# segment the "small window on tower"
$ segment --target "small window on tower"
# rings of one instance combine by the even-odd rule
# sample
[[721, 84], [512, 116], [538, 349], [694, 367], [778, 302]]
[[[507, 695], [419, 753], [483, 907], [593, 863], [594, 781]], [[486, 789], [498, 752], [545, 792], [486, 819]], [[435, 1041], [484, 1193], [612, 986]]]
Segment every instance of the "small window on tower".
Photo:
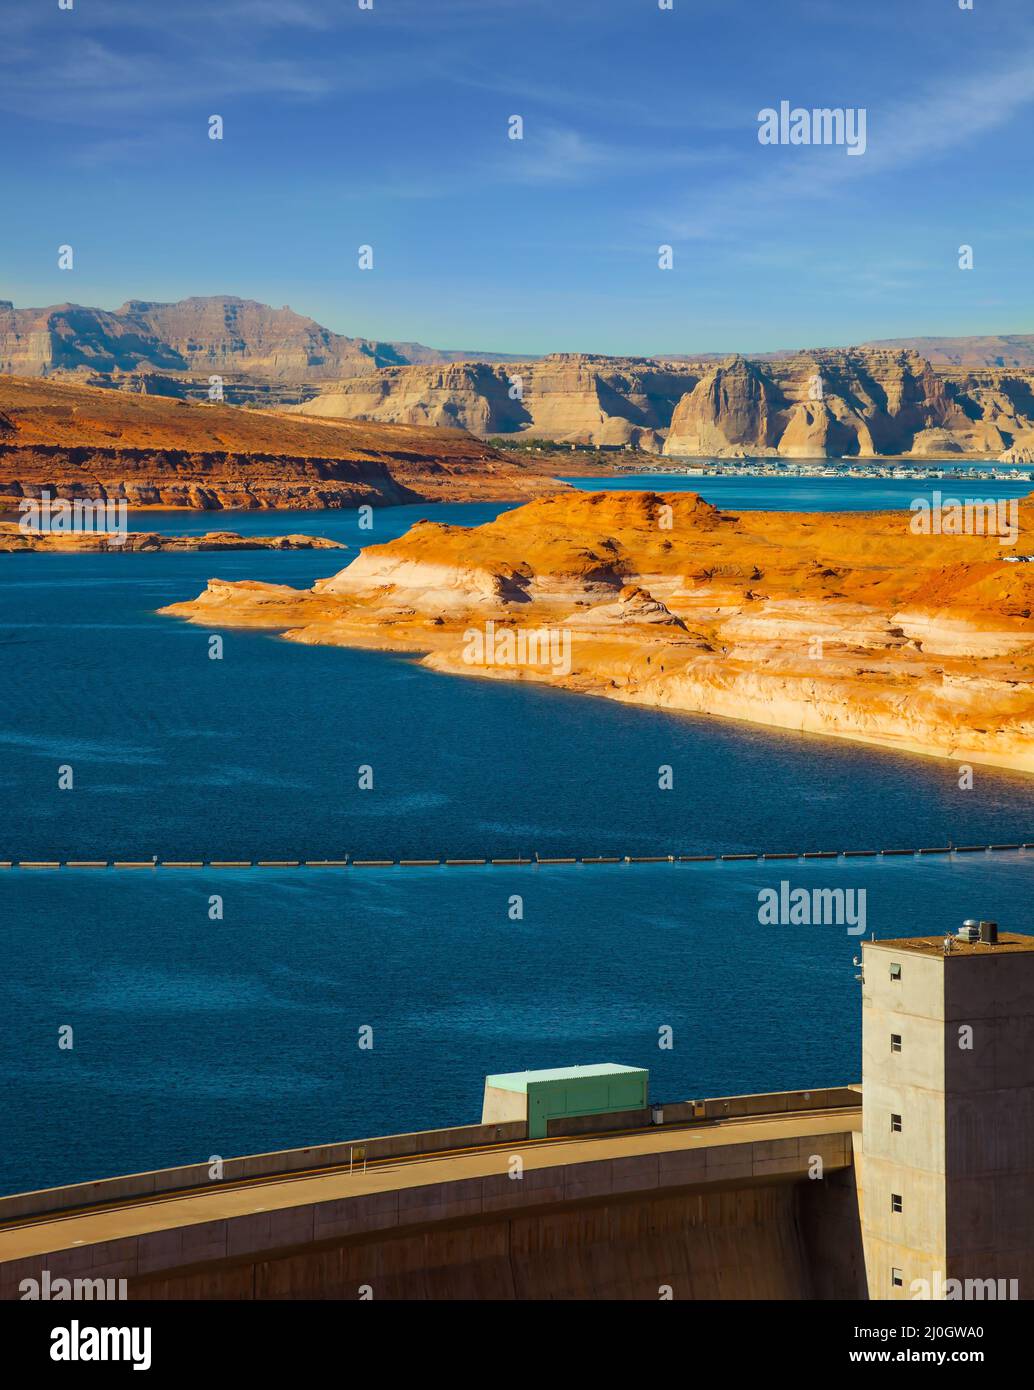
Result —
[[891, 1052], [901, 1052], [902, 1048], [902, 1037], [898, 1034], [891, 1034]]
[[903, 1286], [903, 1272], [898, 1268], [892, 1268], [892, 1286], [899, 1287]]
[[891, 1209], [893, 1213], [902, 1213], [903, 1207], [902, 1198], [900, 1194], [895, 1194], [891, 1193]]
[[892, 1132], [902, 1132], [902, 1119], [901, 1115], [892, 1113], [890, 1119], [891, 1123], [890, 1127]]
[[891, 963], [890, 968], [890, 976], [891, 980], [900, 980], [902, 971], [900, 963]]

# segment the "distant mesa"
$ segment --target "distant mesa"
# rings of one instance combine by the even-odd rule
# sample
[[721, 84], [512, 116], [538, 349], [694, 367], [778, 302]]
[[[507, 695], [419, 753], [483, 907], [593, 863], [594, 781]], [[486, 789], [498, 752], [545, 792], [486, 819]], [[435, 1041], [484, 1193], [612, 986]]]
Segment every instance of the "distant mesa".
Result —
[[225, 398], [232, 403], [276, 404], [305, 399], [317, 391], [320, 384], [385, 366], [457, 359], [469, 354], [436, 350], [417, 343], [397, 344], [340, 335], [287, 307], [276, 309], [256, 301], [227, 295], [194, 297], [166, 304], [132, 298], [113, 311], [72, 304], [16, 310], [10, 301], [0, 301], [0, 371], [23, 376], [75, 374], [87, 383], [182, 397], [207, 397], [210, 375], [222, 375]]
[[937, 366], [1034, 369], [1034, 335], [991, 335], [962, 337], [919, 337], [870, 341], [861, 346], [882, 350], [915, 352]]
[[113, 311], [71, 304], [24, 310], [0, 300], [0, 372], [207, 402], [213, 375], [227, 403], [293, 411], [315, 417], [467, 430], [481, 436], [514, 436], [668, 455], [768, 456], [790, 458], [951, 456], [1026, 461], [1034, 447], [1034, 335], [891, 339], [854, 346], [721, 356], [711, 353], [613, 357], [590, 353], [554, 353], [537, 358], [496, 352], [451, 350], [337, 334], [295, 311], [225, 294], [165, 303], [132, 298]]
[[289, 409], [304, 416], [462, 426], [481, 435], [526, 434], [559, 442], [634, 449], [671, 456], [822, 458], [900, 456], [1023, 459], [1034, 446], [1034, 369], [937, 370], [915, 352], [858, 348], [763, 359], [732, 358], [698, 364], [557, 354], [532, 363], [388, 367], [323, 387], [316, 397]]

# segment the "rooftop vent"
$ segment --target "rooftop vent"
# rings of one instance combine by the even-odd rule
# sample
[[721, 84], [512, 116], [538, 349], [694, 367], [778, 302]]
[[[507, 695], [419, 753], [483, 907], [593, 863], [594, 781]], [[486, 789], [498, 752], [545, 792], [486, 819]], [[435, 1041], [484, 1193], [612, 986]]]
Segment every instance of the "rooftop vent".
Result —
[[998, 927], [996, 922], [984, 920], [966, 919], [958, 930], [957, 939], [969, 943], [998, 944]]

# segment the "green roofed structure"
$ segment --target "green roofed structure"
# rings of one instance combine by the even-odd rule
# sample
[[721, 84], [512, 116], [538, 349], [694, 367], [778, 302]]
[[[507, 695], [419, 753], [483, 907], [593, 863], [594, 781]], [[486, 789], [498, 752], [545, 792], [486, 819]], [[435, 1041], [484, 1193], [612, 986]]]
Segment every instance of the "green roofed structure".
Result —
[[648, 1105], [648, 1070], [607, 1063], [487, 1076], [485, 1082], [482, 1124], [527, 1120], [529, 1138], [545, 1138], [549, 1120], [643, 1109]]

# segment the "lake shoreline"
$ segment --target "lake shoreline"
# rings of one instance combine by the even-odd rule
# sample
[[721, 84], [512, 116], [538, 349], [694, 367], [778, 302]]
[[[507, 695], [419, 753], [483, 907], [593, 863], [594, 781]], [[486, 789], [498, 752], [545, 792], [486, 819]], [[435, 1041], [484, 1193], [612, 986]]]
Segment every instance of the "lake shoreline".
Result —
[[[1021, 615], [1034, 584], [1028, 565], [1005, 565], [995, 536], [916, 535], [901, 512], [828, 515], [719, 511], [691, 492], [666, 494], [580, 491], [504, 513], [494, 522], [471, 530], [422, 521], [393, 543], [365, 548], [345, 570], [302, 591], [283, 586], [211, 580], [199, 598], [166, 606], [160, 612], [206, 626], [269, 628], [298, 643], [417, 652], [433, 671], [536, 683], [683, 714], [704, 714], [974, 764], [1034, 774], [1033, 635]], [[515, 651], [537, 633], [564, 641], [564, 660], [526, 659], [470, 648], [481, 626], [511, 635]], [[921, 596], [936, 584], [944, 591], [933, 606]], [[669, 522], [683, 549], [663, 538]]]

